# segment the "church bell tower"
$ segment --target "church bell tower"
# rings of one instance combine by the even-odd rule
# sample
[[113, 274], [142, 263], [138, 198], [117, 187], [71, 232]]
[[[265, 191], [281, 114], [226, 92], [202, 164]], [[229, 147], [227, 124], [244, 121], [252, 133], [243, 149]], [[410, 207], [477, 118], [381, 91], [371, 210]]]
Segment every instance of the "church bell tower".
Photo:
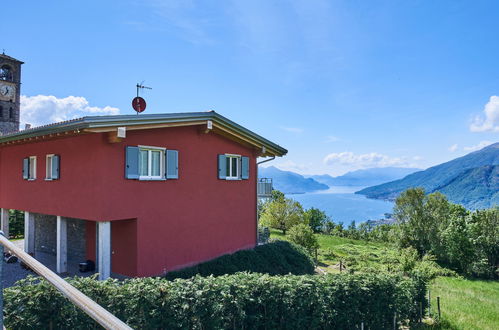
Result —
[[19, 131], [20, 113], [20, 98], [21, 76], [21, 65], [24, 63], [3, 53], [0, 56], [0, 134], [3, 135]]

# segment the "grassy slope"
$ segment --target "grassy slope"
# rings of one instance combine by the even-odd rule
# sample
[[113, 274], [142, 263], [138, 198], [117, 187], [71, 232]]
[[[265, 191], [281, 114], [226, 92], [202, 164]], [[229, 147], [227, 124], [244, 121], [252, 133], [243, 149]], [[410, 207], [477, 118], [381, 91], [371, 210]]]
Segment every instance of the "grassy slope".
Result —
[[495, 281], [488, 281], [468, 280], [456, 278], [451, 278], [441, 277], [436, 279], [431, 288], [432, 302], [434, 311], [436, 314], [436, 297], [440, 295], [443, 321], [441, 329], [499, 329], [499, 282]]
[[[442, 322], [438, 329], [499, 329], [499, 282], [470, 280], [446, 277], [441, 277], [436, 279], [431, 286], [432, 304], [432, 314], [436, 315], [436, 297], [440, 296], [442, 311]], [[334, 273], [339, 272], [338, 264], [340, 259], [347, 265], [347, 269], [358, 271], [367, 271], [375, 269], [390, 269], [390, 265], [395, 262], [399, 252], [396, 248], [384, 243], [369, 242], [326, 235], [317, 235], [320, 246], [318, 256], [319, 268], [327, 272]], [[286, 239], [279, 231], [271, 230], [271, 238]]]
[[[347, 270], [360, 271], [373, 268], [382, 269], [389, 268], [392, 263], [396, 262], [398, 254], [396, 249], [385, 243], [370, 242], [339, 237], [329, 235], [317, 234], [320, 247], [318, 253], [318, 265], [321, 270], [330, 273], [334, 273], [339, 272], [339, 267], [340, 259]], [[275, 230], [271, 230], [271, 238], [287, 239], [281, 232]]]

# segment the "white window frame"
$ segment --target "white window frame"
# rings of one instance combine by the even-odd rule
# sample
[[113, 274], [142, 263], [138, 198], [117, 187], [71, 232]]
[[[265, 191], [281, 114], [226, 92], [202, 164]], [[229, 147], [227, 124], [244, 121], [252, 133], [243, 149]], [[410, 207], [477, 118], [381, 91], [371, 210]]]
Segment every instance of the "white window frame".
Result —
[[37, 180], [36, 179], [37, 157], [35, 156], [30, 156], [29, 158], [28, 179], [26, 180], [31, 181]]
[[46, 176], [45, 180], [48, 181], [52, 181], [54, 176], [52, 164], [53, 160], [53, 156], [54, 158], [55, 154], [47, 154], [46, 157]]
[[[152, 181], [157, 181], [166, 180], [165, 175], [165, 154], [166, 148], [162, 147], [150, 146], [139, 145], [139, 180]], [[152, 166], [151, 157], [152, 151], [160, 151], [160, 176], [151, 176]], [[141, 167], [140, 154], [141, 151], [148, 151], [148, 158], [147, 156], [148, 164], [148, 175], [140, 175], [141, 171]]]
[[[226, 170], [226, 180], [241, 180], [241, 155], [233, 154], [225, 154], [226, 158], [226, 163], [228, 159], [229, 161], [229, 165]], [[236, 159], [236, 171], [235, 176], [232, 172], [232, 159]]]

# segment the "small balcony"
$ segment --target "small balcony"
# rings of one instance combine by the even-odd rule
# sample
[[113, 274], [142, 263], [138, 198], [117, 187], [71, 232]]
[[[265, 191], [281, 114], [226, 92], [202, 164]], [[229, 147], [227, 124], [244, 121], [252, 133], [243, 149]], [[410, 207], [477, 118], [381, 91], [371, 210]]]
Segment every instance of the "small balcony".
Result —
[[272, 194], [273, 187], [271, 178], [259, 178], [257, 184], [257, 194], [258, 198], [270, 198]]

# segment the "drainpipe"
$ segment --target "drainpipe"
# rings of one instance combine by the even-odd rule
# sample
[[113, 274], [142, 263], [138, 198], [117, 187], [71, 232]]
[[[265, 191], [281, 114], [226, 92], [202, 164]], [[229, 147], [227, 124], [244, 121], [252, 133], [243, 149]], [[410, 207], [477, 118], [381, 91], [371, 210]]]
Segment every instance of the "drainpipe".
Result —
[[261, 165], [260, 164], [274, 160], [276, 156], [272, 156], [271, 158], [267, 159], [264, 160], [257, 163], [257, 165]]

